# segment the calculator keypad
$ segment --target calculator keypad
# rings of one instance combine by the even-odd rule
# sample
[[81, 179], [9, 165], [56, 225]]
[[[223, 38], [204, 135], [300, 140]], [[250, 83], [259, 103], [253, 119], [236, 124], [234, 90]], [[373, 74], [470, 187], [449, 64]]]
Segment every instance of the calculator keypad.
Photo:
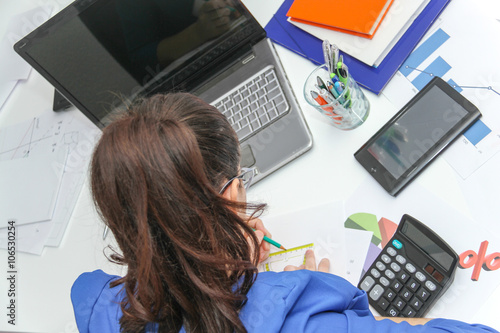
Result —
[[377, 259], [368, 272], [363, 278], [359, 286], [363, 290], [367, 292], [371, 304], [383, 315], [392, 316], [413, 317], [417, 316], [425, 310], [425, 302], [435, 293], [437, 294], [441, 288], [439, 285], [431, 281], [426, 274], [419, 270], [393, 247], [389, 246], [383, 252]]

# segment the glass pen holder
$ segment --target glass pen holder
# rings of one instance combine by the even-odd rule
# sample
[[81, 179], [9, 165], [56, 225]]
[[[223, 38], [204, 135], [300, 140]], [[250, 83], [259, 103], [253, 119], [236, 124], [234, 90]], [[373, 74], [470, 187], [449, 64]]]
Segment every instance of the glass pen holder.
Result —
[[339, 80], [337, 76], [331, 75], [326, 65], [321, 65], [314, 70], [308, 77], [304, 85], [304, 96], [307, 102], [322, 114], [328, 117], [332, 125], [337, 128], [344, 130], [351, 130], [358, 127], [365, 122], [369, 114], [370, 104], [366, 97], [352, 77], [348, 74], [345, 80]]

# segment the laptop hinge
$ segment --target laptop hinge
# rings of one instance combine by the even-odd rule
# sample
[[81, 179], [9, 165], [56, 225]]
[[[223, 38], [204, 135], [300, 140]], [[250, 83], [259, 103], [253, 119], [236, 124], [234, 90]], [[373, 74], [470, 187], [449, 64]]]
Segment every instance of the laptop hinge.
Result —
[[246, 64], [252, 60], [255, 59], [255, 55], [253, 54], [250, 55], [246, 58], [242, 60], [242, 64]]

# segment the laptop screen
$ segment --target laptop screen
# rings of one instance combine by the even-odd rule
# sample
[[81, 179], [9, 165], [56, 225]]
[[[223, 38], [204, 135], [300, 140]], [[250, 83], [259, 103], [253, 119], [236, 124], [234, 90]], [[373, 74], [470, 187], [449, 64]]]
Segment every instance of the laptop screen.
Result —
[[16, 51], [53, 84], [55, 88], [99, 126], [103, 127], [108, 123], [107, 116], [127, 101], [139, 95], [176, 90], [188, 91], [214, 73], [216, 68], [235, 59], [235, 53], [245, 51], [245, 45], [251, 45], [265, 36], [265, 32], [238, 0], [93, 0], [77, 0], [15, 45]]

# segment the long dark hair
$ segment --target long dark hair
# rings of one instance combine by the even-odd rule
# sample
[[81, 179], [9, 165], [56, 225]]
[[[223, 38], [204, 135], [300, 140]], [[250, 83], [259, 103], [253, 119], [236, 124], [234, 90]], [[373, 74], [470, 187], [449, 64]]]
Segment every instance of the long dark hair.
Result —
[[[126, 114], [106, 127], [94, 153], [91, 166], [91, 187], [94, 201], [103, 220], [113, 232], [121, 252], [110, 255], [113, 261], [128, 266], [127, 275], [113, 282], [112, 287], [122, 285], [126, 295], [121, 305], [123, 315], [120, 321], [122, 332], [141, 332], [152, 323], [159, 331], [178, 332], [183, 325], [187, 332], [246, 332], [237, 312], [245, 305], [246, 295], [255, 278], [258, 255], [258, 244], [254, 233], [238, 213], [251, 208], [254, 212], [264, 208], [226, 200], [218, 193], [224, 182], [238, 174], [240, 157], [238, 139], [226, 119], [218, 110], [194, 96], [185, 93], [154, 96], [134, 103]], [[251, 245], [246, 239], [244, 233], [251, 236]]]

